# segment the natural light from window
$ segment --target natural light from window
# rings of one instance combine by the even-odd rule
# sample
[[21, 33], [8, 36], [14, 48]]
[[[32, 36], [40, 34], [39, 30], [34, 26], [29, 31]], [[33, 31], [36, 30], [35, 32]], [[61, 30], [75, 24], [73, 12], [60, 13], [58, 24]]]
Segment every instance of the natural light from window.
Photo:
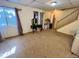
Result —
[[10, 50], [4, 53], [0, 56], [0, 58], [5, 58], [11, 55], [15, 54], [16, 50], [16, 47], [12, 47]]

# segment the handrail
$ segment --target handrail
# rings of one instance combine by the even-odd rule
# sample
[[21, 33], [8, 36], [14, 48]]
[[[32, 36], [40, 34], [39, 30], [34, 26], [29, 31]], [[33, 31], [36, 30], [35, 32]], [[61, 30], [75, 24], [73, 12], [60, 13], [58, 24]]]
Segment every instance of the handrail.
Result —
[[60, 20], [56, 22], [58, 23], [69, 16], [79, 10], [79, 9], [76, 9], [76, 10], [72, 12]]

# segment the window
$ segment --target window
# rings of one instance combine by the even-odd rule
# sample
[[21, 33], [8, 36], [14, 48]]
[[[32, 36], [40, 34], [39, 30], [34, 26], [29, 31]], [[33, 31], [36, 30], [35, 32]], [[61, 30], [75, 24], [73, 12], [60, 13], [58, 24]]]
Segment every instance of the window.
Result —
[[17, 25], [17, 21], [16, 18], [17, 20], [15, 10], [14, 8], [3, 7], [0, 7], [0, 27], [5, 26], [16, 26]]
[[8, 25], [6, 23], [6, 22], [4, 14], [4, 10], [3, 7], [0, 7], [0, 27]]

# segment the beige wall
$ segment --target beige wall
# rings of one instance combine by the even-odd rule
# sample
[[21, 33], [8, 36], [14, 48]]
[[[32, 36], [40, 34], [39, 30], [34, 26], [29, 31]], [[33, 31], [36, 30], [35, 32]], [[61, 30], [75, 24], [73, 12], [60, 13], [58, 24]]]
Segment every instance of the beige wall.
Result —
[[23, 33], [26, 33], [31, 31], [30, 24], [31, 26], [31, 20], [33, 17], [33, 11], [43, 12], [43, 10], [35, 8], [25, 6], [18, 4], [8, 2], [0, 1], [0, 6], [6, 6], [15, 8], [15, 7], [19, 9], [23, 9], [20, 11], [19, 12], [20, 20], [22, 25], [23, 31]]

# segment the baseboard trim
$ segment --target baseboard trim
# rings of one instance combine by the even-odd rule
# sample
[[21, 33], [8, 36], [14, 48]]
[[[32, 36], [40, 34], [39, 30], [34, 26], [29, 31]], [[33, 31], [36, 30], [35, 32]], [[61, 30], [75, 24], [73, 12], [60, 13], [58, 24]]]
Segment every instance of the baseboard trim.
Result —
[[[29, 32], [21, 34], [23, 35], [18, 35], [5, 38], [3, 38], [3, 42], [5, 39], [8, 39], [20, 36], [27, 35], [32, 33], [35, 34], [31, 31]], [[37, 31], [34, 33], [38, 32], [40, 31]]]
[[3, 42], [5, 39], [8, 39], [21, 36], [30, 34], [31, 33], [33, 32], [31, 31], [32, 32], [23, 33], [22, 35], [18, 35], [5, 38], [3, 38]]

